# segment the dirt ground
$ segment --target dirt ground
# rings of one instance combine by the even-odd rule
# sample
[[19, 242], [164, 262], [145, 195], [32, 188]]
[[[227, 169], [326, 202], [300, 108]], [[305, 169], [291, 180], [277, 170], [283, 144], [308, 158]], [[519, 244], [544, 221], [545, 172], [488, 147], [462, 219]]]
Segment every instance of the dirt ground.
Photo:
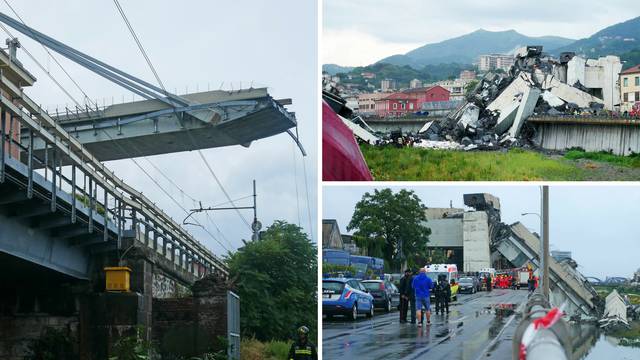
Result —
[[574, 165], [583, 170], [584, 180], [587, 181], [636, 181], [640, 180], [640, 168], [635, 168], [620, 166], [611, 163], [594, 161], [585, 159], [573, 160], [569, 160], [558, 154], [548, 155], [552, 159], [563, 161]]

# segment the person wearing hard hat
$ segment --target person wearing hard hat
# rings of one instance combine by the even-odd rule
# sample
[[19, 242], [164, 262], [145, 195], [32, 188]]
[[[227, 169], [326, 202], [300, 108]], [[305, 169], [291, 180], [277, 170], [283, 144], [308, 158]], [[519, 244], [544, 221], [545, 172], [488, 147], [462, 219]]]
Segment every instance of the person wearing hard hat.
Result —
[[308, 339], [309, 329], [307, 326], [300, 326], [297, 331], [298, 338], [291, 346], [288, 358], [290, 360], [317, 360], [317, 351], [315, 345], [311, 343]]

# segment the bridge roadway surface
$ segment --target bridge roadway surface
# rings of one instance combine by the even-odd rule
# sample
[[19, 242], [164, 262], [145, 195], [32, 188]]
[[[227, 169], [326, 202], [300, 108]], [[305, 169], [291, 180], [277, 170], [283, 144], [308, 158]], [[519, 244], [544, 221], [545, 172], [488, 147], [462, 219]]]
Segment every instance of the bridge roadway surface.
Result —
[[322, 347], [323, 359], [462, 359], [466, 360], [487, 359], [511, 359], [512, 343], [513, 335], [521, 318], [519, 314], [527, 298], [527, 290], [494, 289], [490, 292], [479, 292], [475, 294], [458, 294], [458, 300], [450, 304], [450, 315], [432, 315], [430, 326], [419, 327], [411, 323], [400, 324], [398, 310], [387, 314], [377, 312], [371, 320], [361, 315], [357, 321], [351, 322], [341, 317], [335, 317], [331, 320], [323, 319], [323, 336]]

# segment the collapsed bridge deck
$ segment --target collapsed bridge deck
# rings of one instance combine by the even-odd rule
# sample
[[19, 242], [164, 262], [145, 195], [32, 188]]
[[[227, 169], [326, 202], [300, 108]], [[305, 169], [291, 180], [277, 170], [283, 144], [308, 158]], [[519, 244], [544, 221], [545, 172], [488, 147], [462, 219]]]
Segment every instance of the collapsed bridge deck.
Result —
[[[282, 104], [269, 96], [266, 89], [251, 89], [233, 92], [223, 91], [212, 91], [182, 95], [191, 104], [178, 108], [173, 108], [158, 100], [146, 100], [108, 106], [101, 109], [86, 109], [76, 112], [59, 114], [52, 116], [61, 127], [73, 136], [81, 143], [100, 161], [104, 161], [234, 145], [248, 146], [254, 141], [285, 132], [296, 126], [297, 122], [294, 114], [286, 110]], [[36, 140], [34, 144], [34, 155], [44, 157], [45, 147], [44, 142]], [[22, 143], [26, 144], [30, 133], [25, 129], [22, 134]]]

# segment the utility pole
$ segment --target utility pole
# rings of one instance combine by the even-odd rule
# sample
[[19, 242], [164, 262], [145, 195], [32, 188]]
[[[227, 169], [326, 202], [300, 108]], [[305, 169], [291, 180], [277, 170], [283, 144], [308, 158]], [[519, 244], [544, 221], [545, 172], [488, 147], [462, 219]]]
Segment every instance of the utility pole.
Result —
[[253, 231], [252, 240], [255, 241], [259, 240], [259, 232], [262, 228], [262, 224], [257, 220], [257, 210], [256, 201], [257, 197], [256, 188], [256, 182], [254, 178], [253, 183], [253, 207], [254, 217], [253, 221], [251, 225], [252, 231]]
[[[199, 208], [195, 209], [191, 209], [189, 213], [183, 221], [183, 225], [188, 225], [203, 226], [197, 223], [188, 222], [189, 219], [196, 213], [207, 211], [236, 210], [234, 211], [252, 209], [254, 216], [252, 224], [250, 225], [252, 232], [252, 240], [255, 241], [259, 240], [259, 231], [261, 230], [262, 226], [261, 222], [257, 220], [257, 203], [256, 182], [257, 181], [253, 180], [253, 206], [241, 206], [219, 207], [211, 207], [203, 208], [201, 202]], [[232, 205], [234, 203], [231, 201]]]
[[543, 233], [542, 238], [543, 242], [541, 258], [542, 260], [542, 286], [543, 294], [545, 298], [549, 299], [549, 199], [548, 186], [544, 185], [546, 186], [542, 186], [542, 229]]

